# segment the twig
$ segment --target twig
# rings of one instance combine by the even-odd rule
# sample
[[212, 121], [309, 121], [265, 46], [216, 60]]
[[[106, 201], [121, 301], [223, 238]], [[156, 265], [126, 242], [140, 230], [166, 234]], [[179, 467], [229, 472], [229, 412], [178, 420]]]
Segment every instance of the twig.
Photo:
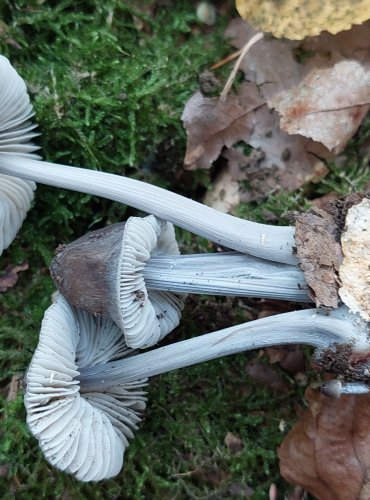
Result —
[[243, 49], [244, 48], [242, 48], [237, 51], [231, 54], [230, 54], [221, 60], [214, 64], [210, 67], [210, 70], [214, 70], [235, 59], [242, 53]]
[[238, 59], [235, 64], [233, 69], [230, 74], [228, 79], [220, 96], [220, 101], [224, 101], [226, 98], [231, 87], [233, 83], [238, 70], [244, 57], [250, 48], [263, 37], [263, 33], [259, 32], [252, 37], [246, 44], [243, 48]]

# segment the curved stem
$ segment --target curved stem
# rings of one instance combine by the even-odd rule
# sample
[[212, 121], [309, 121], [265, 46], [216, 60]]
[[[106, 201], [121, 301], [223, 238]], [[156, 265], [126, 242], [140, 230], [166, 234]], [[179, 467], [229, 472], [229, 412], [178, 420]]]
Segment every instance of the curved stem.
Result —
[[125, 359], [83, 369], [79, 377], [82, 391], [101, 390], [113, 384], [126, 383], [217, 358], [249, 350], [275, 345], [294, 344], [299, 343], [311, 345], [319, 349], [324, 349], [335, 343], [343, 345], [352, 344], [352, 348], [357, 352], [366, 353], [370, 350], [370, 344], [367, 338], [367, 328], [343, 307], [328, 315], [314, 309], [290, 312], [249, 322], [173, 344]]
[[256, 223], [219, 212], [207, 206], [161, 188], [136, 180], [125, 177], [107, 173], [24, 158], [0, 152], [0, 172], [49, 185], [104, 197], [118, 202], [124, 203], [169, 221], [176, 225], [224, 246], [248, 254], [272, 261], [294, 264], [298, 262], [293, 252], [294, 245], [294, 226], [273, 226]]
[[177, 293], [185, 293], [257, 297], [302, 302], [312, 302], [308, 294], [308, 289], [303, 272], [298, 267], [285, 264], [271, 262], [235, 252], [197, 254], [168, 256], [156, 254], [147, 261], [142, 271], [147, 289], [166, 291]]

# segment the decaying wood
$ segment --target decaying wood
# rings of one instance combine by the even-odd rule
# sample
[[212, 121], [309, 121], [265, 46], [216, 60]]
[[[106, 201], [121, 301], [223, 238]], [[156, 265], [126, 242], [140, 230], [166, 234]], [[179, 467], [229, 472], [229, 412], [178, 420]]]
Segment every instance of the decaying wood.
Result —
[[359, 194], [352, 194], [344, 198], [336, 200], [328, 211], [316, 207], [303, 214], [296, 215], [296, 228], [295, 235], [297, 256], [311, 292], [311, 297], [315, 302], [317, 307], [337, 308], [340, 300], [338, 292], [340, 286], [339, 269], [343, 259], [343, 255], [340, 242], [341, 235], [345, 225], [345, 221], [348, 210], [351, 206], [360, 202], [363, 196]]
[[310, 288], [312, 298], [318, 307], [323, 306], [323, 307], [334, 308], [338, 307], [339, 299], [338, 291], [339, 285], [339, 267], [342, 260], [341, 244], [337, 241], [337, 227], [333, 215], [321, 209], [314, 208], [310, 211], [296, 216], [296, 228], [295, 237], [297, 249], [297, 255], [300, 261], [302, 270], [304, 271], [306, 280]]

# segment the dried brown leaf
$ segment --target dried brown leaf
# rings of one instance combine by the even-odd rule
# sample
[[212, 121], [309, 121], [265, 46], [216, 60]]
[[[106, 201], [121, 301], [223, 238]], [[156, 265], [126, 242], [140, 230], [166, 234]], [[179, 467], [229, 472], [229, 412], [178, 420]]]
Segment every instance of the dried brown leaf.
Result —
[[26, 270], [30, 267], [27, 262], [21, 264], [16, 266], [8, 266], [0, 277], [0, 291], [1, 293], [5, 292], [8, 288], [14, 287], [18, 279], [18, 273]]
[[252, 111], [263, 104], [263, 100], [260, 96], [257, 87], [253, 84], [243, 84], [237, 96], [228, 96], [227, 100], [221, 101], [216, 98], [206, 98], [199, 92], [193, 95], [186, 105], [181, 118], [187, 131], [188, 139], [186, 154], [184, 162], [187, 169], [210, 168], [214, 160], [218, 158], [223, 147], [229, 147], [241, 140], [251, 130], [253, 116]]
[[[298, 43], [287, 40], [283, 41], [265, 37], [252, 47], [240, 65], [240, 70], [245, 74], [245, 80], [255, 82], [259, 87], [263, 96], [266, 100], [271, 98], [276, 93], [285, 89], [300, 81], [303, 70], [302, 65], [297, 62], [294, 52]], [[235, 19], [230, 22], [227, 28], [224, 35], [231, 45], [239, 49], [243, 47], [246, 43], [257, 31], [252, 28], [249, 24], [240, 19]]]
[[357, 499], [368, 500], [369, 496], [370, 446], [370, 422], [369, 418], [370, 404], [370, 395], [356, 396], [343, 396], [338, 399], [330, 398], [315, 390], [309, 388], [306, 392], [306, 397], [309, 403], [309, 407], [286, 437], [278, 451], [280, 462], [280, 471], [284, 478], [291, 483], [300, 485], [321, 500], [340, 500]]
[[210, 190], [206, 194], [203, 201], [206, 205], [210, 206], [215, 209], [224, 213], [228, 213], [240, 203], [239, 183], [233, 179], [232, 175], [228, 170], [224, 169], [219, 174], [215, 180]]
[[245, 193], [242, 201], [250, 201], [261, 198], [271, 192], [282, 189], [290, 191], [298, 188], [308, 182], [323, 177], [327, 172], [327, 168], [318, 157], [324, 158], [328, 152], [324, 147], [318, 148], [312, 140], [296, 135], [290, 135], [280, 129], [278, 116], [276, 112], [264, 106], [254, 112], [255, 125], [249, 139], [244, 139], [248, 144], [264, 153], [265, 157], [260, 163], [259, 173], [249, 175], [246, 169], [247, 179], [253, 187], [250, 193]]
[[301, 49], [306, 52], [314, 52], [315, 54], [319, 54], [328, 58], [328, 61], [338, 54], [339, 54], [346, 58], [351, 58], [355, 57], [358, 60], [365, 60], [369, 58], [370, 42], [370, 20], [360, 25], [354, 26], [349, 30], [343, 31], [335, 35], [329, 33], [325, 31], [318, 36], [308, 37], [303, 40], [301, 45]]
[[343, 60], [329, 67], [313, 69], [295, 87], [280, 92], [269, 101], [269, 105], [279, 111], [281, 128], [290, 134], [299, 134], [322, 143], [330, 150], [341, 151], [357, 129], [369, 109], [370, 97], [370, 65], [353, 60]]
[[[224, 146], [223, 156], [228, 159], [230, 176], [224, 175], [218, 181], [218, 185], [208, 197], [206, 203], [216, 206], [215, 197], [218, 201], [228, 193], [233, 195], [230, 205], [220, 204], [222, 210], [231, 209], [238, 201], [238, 188], [232, 181], [247, 180], [251, 189], [241, 194], [241, 202], [261, 199], [271, 192], [281, 189], [293, 190], [305, 183], [326, 174], [327, 168], [317, 157], [318, 150], [312, 140], [296, 135], [290, 135], [280, 130], [278, 115], [273, 110], [269, 110], [258, 95], [258, 90], [256, 84], [246, 83], [241, 86], [238, 96], [229, 96], [222, 102], [204, 97], [199, 93], [195, 94], [187, 104], [182, 117], [187, 131], [188, 140], [185, 164], [188, 169], [209, 168], [214, 160], [219, 156]], [[241, 141], [254, 147], [254, 152], [249, 156], [231, 146]], [[321, 157], [328, 153], [323, 147]], [[221, 184], [225, 181], [227, 189]]]
[[256, 359], [246, 365], [245, 370], [247, 374], [255, 380], [255, 381], [263, 386], [266, 386], [272, 389], [284, 392], [289, 390], [289, 385], [284, 379], [280, 373], [273, 367], [266, 364]]
[[[340, 152], [357, 129], [368, 109], [370, 90], [369, 41], [370, 31], [370, 22], [364, 28], [356, 26], [344, 34], [332, 35], [325, 33], [319, 36], [312, 37], [300, 47], [298, 43], [287, 40], [273, 40], [266, 38], [252, 48], [240, 67], [248, 81], [254, 81], [260, 86], [261, 92], [270, 107], [277, 109], [281, 116], [280, 127], [291, 134], [299, 134], [322, 143], [330, 150], [335, 149], [336, 153]], [[230, 24], [225, 33], [233, 45], [240, 48], [256, 31], [241, 20], [235, 20]], [[315, 57], [305, 57], [300, 64], [296, 57], [297, 50], [310, 51], [315, 50]]]

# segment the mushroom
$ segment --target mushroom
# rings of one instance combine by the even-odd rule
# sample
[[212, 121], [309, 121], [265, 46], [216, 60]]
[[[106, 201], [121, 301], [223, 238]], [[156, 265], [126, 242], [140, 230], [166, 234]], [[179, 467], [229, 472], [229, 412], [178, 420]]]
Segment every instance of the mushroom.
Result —
[[[38, 149], [31, 141], [37, 134], [34, 130], [36, 126], [30, 120], [34, 114], [24, 81], [17, 73], [6, 57], [0, 56], [0, 153], [23, 158], [36, 159], [34, 151]], [[0, 177], [0, 254], [10, 245], [21, 226], [33, 199], [34, 191], [36, 187], [34, 182], [16, 178], [2, 173]]]
[[151, 215], [144, 218], [130, 217], [126, 223], [117, 224], [91, 232], [62, 248], [51, 263], [51, 274], [59, 290], [71, 304], [92, 313], [110, 316], [123, 331], [128, 347], [141, 348], [153, 345], [174, 329], [179, 323], [185, 293], [261, 297], [310, 302], [304, 276], [296, 266], [270, 262], [234, 252], [180, 256], [172, 224], [159, 219]]
[[152, 255], [178, 255], [179, 251], [172, 224], [158, 219], [153, 216], [142, 217], [130, 217], [126, 223], [115, 224], [106, 228], [88, 233], [63, 249], [54, 259], [51, 266], [51, 273], [58, 288], [70, 303], [92, 313], [106, 315], [112, 318], [124, 333], [127, 345], [133, 348], [147, 347], [155, 344], [176, 327], [179, 323], [185, 295], [159, 290], [147, 290], [143, 272]]
[[360, 382], [349, 382], [345, 383], [338, 379], [333, 379], [320, 385], [320, 390], [326, 395], [338, 399], [342, 395], [350, 394], [355, 395], [366, 394], [370, 392], [369, 386], [364, 384]]
[[124, 453], [128, 443], [141, 419], [141, 413], [145, 409], [146, 399], [144, 389], [146, 382], [145, 378], [132, 383], [112, 385], [105, 391], [82, 391], [77, 378], [81, 367], [102, 363], [131, 354], [118, 327], [111, 321], [100, 316], [96, 317], [70, 307], [63, 297], [59, 296], [54, 304], [47, 310], [42, 324], [38, 346], [25, 377], [26, 383], [25, 404], [27, 411], [27, 423], [32, 433], [38, 438], [40, 446], [47, 460], [57, 468], [73, 474], [81, 481], [96, 481], [116, 475], [122, 468]]
[[[155, 186], [133, 179], [108, 173], [46, 162], [34, 158], [31, 153], [37, 148], [30, 141], [36, 135], [33, 131], [35, 125], [30, 123], [29, 119], [33, 114], [25, 84], [6, 58], [2, 57], [0, 61], [0, 78], [5, 89], [0, 98], [0, 107], [3, 101], [8, 125], [4, 139], [5, 143], [3, 148], [0, 147], [0, 173], [20, 177], [27, 180], [99, 196], [130, 205], [161, 218], [229, 248], [273, 261], [294, 264], [298, 262], [293, 252], [294, 244], [294, 227], [277, 227], [253, 222], [222, 213], [202, 204]], [[21, 103], [15, 110], [10, 103]], [[18, 127], [16, 132], [10, 127]]]
[[41, 183], [53, 186], [91, 194], [129, 205], [161, 218], [203, 237], [234, 250], [276, 262], [296, 264], [297, 259], [293, 252], [294, 244], [294, 226], [274, 226], [253, 222], [220, 212], [200, 203], [177, 194], [147, 183], [126, 177], [108, 173], [25, 158], [16, 159], [7, 154], [0, 153], [0, 172], [18, 176]]
[[279, 344], [303, 343], [316, 347], [316, 361], [334, 350], [346, 350], [347, 354], [347, 367], [337, 366], [347, 374], [351, 373], [361, 382], [369, 378], [367, 359], [370, 353], [370, 343], [368, 339], [368, 325], [343, 307], [329, 314], [316, 310], [308, 309], [273, 316], [235, 326], [139, 354], [129, 355], [133, 352], [127, 350], [118, 327], [111, 321], [99, 316], [95, 316], [70, 306], [64, 297], [59, 295], [56, 302], [46, 312], [42, 325], [39, 343], [26, 375], [25, 405], [27, 410], [27, 422], [31, 431], [38, 439], [47, 460], [57, 468], [73, 474], [82, 481], [99, 480], [116, 475], [123, 463], [123, 454], [139, 422], [141, 413], [145, 406], [145, 395], [143, 390], [147, 377], [239, 352]]

